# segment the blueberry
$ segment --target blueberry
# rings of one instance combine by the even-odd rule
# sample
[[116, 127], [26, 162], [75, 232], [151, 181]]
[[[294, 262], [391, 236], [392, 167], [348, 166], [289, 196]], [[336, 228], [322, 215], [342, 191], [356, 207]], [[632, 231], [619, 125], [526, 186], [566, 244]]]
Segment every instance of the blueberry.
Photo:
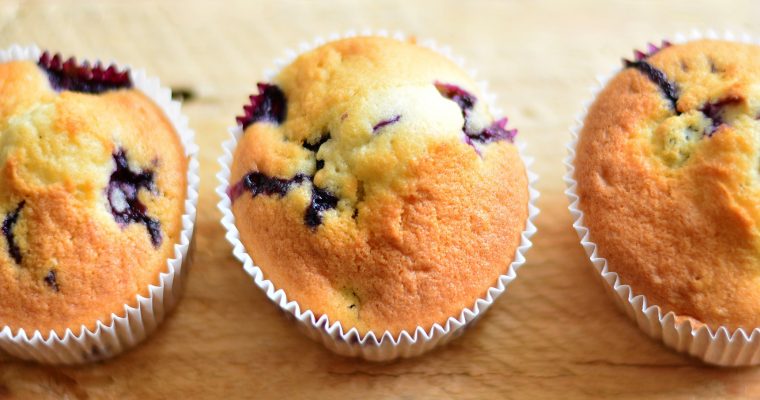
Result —
[[107, 197], [111, 212], [116, 222], [123, 226], [132, 223], [140, 223], [144, 224], [151, 238], [152, 244], [156, 247], [161, 245], [162, 239], [161, 226], [158, 220], [147, 215], [147, 208], [138, 198], [139, 189], [143, 189], [151, 191], [155, 190], [153, 172], [149, 170], [138, 172], [132, 171], [129, 167], [125, 150], [119, 149], [113, 156], [116, 167], [111, 175], [107, 189]]
[[312, 188], [312, 194], [310, 202], [305, 212], [304, 219], [305, 224], [311, 228], [314, 229], [322, 223], [322, 218], [321, 214], [325, 211], [336, 208], [339, 200], [335, 195], [326, 190], [313, 185]]
[[644, 60], [660, 51], [665, 48], [669, 47], [673, 44], [667, 40], [663, 40], [661, 45], [659, 47], [651, 43], [647, 43], [647, 52], [643, 52], [638, 50], [634, 50], [634, 60], [639, 61]]
[[73, 56], [64, 62], [58, 53], [51, 57], [50, 53], [44, 52], [38, 60], [38, 66], [46, 72], [50, 83], [54, 90], [59, 91], [66, 90], [85, 93], [97, 94], [112, 90], [132, 88], [131, 79], [127, 70], [120, 71], [113, 65], [104, 69], [102, 65], [98, 63], [91, 67], [87, 61], [79, 65]]
[[477, 141], [483, 144], [505, 140], [512, 142], [517, 134], [517, 129], [506, 130], [507, 117], [494, 122], [488, 127], [480, 131], [473, 131], [468, 129], [469, 115], [477, 100], [475, 96], [460, 87], [456, 85], [443, 83], [436, 81], [434, 84], [441, 95], [457, 103], [462, 111], [462, 114], [465, 121], [462, 130], [465, 135], [464, 142], [473, 147], [479, 155], [480, 153], [473, 143]]
[[56, 271], [54, 270], [50, 270], [43, 280], [50, 288], [56, 292], [59, 292], [59, 286], [57, 282]]
[[[323, 134], [317, 142], [313, 144], [306, 141], [303, 143], [303, 147], [315, 153], [315, 157], [322, 145], [329, 140], [330, 140], [331, 136], [329, 132], [324, 134]], [[316, 159], [316, 169], [317, 171], [324, 168], [324, 160]]]
[[657, 46], [651, 43], [647, 44], [647, 52], [643, 52], [638, 50], [634, 50], [634, 61], [624, 59], [623, 61], [625, 68], [633, 68], [638, 70], [647, 76], [647, 78], [659, 87], [661, 91], [670, 102], [674, 111], [679, 114], [676, 106], [678, 98], [678, 88], [675, 82], [670, 81], [664, 72], [656, 68], [646, 61], [649, 57], [666, 48], [672, 45], [669, 41], [663, 40], [661, 46]]
[[719, 126], [725, 123], [723, 119], [723, 114], [725, 106], [733, 105], [742, 101], [741, 99], [736, 97], [728, 97], [715, 102], [709, 102], [703, 105], [700, 110], [706, 117], [711, 119], [711, 125], [705, 133], [710, 138]]
[[397, 122], [401, 119], [401, 115], [399, 114], [391, 118], [383, 120], [379, 122], [375, 125], [373, 127], [373, 134], [377, 133], [379, 130], [386, 126], [393, 124]]
[[8, 252], [15, 262], [20, 265], [22, 261], [22, 257], [20, 249], [15, 241], [13, 230], [14, 227], [17, 222], [21, 212], [25, 205], [25, 201], [22, 200], [14, 210], [7, 214], [2, 223], [2, 231], [4, 236], [5, 236], [8, 247]]
[[506, 125], [508, 120], [506, 117], [493, 122], [491, 125], [480, 132], [473, 134], [467, 132], [468, 137], [485, 144], [487, 143], [505, 140], [512, 142], [517, 134], [517, 129], [506, 129]]
[[244, 176], [242, 180], [228, 189], [228, 195], [233, 201], [246, 191], [250, 191], [254, 198], [260, 194], [267, 195], [275, 195], [282, 197], [286, 195], [291, 186], [299, 184], [306, 180], [311, 179], [303, 174], [298, 174], [290, 179], [286, 179], [271, 177], [258, 171], [254, 171]]
[[261, 121], [271, 122], [281, 124], [284, 120], [286, 113], [286, 99], [284, 94], [278, 86], [272, 84], [262, 83], [257, 83], [259, 94], [249, 96], [250, 104], [243, 107], [244, 115], [237, 117], [236, 120], [243, 130], [254, 123]]
[[625, 68], [633, 68], [638, 70], [647, 76], [648, 79], [658, 86], [661, 91], [670, 102], [673, 109], [678, 114], [676, 106], [678, 99], [678, 88], [675, 82], [670, 81], [664, 72], [653, 66], [644, 60], [634, 61], [624, 60]]
[[463, 111], [472, 109], [477, 101], [476, 97], [467, 91], [456, 85], [435, 81], [434, 85], [441, 95], [457, 103]]
[[331, 139], [331, 135], [329, 132], [322, 135], [317, 142], [312, 144], [307, 141], [303, 142], [303, 147], [315, 153], [317, 153], [322, 145], [326, 142]]
[[313, 229], [320, 225], [322, 221], [321, 214], [325, 211], [336, 207], [339, 199], [327, 190], [315, 186], [313, 182], [313, 177], [307, 176], [303, 174], [298, 174], [290, 179], [285, 179], [267, 176], [268, 175], [257, 171], [248, 174], [239, 182], [230, 187], [227, 192], [229, 197], [233, 201], [247, 191], [251, 193], [253, 197], [260, 195], [284, 197], [292, 187], [308, 182], [312, 185], [312, 194], [310, 202], [305, 211], [304, 218], [304, 223], [308, 226]]

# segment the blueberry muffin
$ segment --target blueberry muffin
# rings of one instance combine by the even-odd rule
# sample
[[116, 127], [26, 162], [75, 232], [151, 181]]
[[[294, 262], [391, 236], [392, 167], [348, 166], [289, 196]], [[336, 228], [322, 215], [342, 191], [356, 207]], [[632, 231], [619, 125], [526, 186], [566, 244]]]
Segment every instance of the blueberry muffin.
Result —
[[528, 218], [528, 183], [525, 169], [513, 140], [517, 131], [506, 128], [506, 118], [494, 119], [474, 81], [447, 58], [413, 43], [378, 37], [360, 37], [334, 41], [299, 56], [269, 83], [261, 83], [238, 122], [244, 131], [235, 149], [228, 192], [242, 243], [268, 279], [302, 307], [362, 333], [414, 331], [418, 326], [427, 329], [473, 306], [511, 265]]
[[136, 305], [138, 295], [148, 295], [149, 285], [159, 283], [159, 273], [165, 271], [180, 231], [185, 198], [187, 161], [177, 133], [159, 107], [138, 90], [133, 89], [130, 74], [113, 67], [92, 66], [45, 53], [37, 61], [13, 61], [0, 64], [0, 220], [3, 226], [0, 241], [0, 324], [19, 330], [63, 333], [68, 327], [77, 332], [82, 325], [92, 330], [100, 320], [108, 325], [112, 314], [123, 315], [125, 305]]
[[619, 274], [622, 283], [630, 285], [634, 293], [645, 295], [650, 303], [676, 314], [713, 327], [750, 328], [760, 327], [760, 143], [760, 46], [713, 40], [701, 40], [678, 45], [663, 44], [662, 48], [651, 46], [648, 53], [637, 52], [634, 60], [625, 61], [625, 68], [609, 81], [590, 109], [579, 137], [575, 162], [579, 205], [599, 255], [607, 259], [609, 269]]

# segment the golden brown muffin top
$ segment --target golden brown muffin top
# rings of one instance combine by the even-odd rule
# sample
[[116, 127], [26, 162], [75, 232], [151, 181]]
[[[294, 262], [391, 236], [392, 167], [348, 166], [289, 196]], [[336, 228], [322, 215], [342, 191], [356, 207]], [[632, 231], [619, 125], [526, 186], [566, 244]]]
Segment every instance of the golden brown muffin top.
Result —
[[640, 54], [607, 84], [590, 109], [579, 138], [575, 163], [581, 209], [600, 256], [608, 260], [609, 269], [619, 274], [623, 283], [631, 285], [635, 294], [645, 294], [650, 303], [715, 327], [719, 326], [751, 328], [760, 327], [760, 94], [760, 46], [713, 40], [700, 40], [653, 50], [651, 54]]
[[132, 89], [128, 73], [110, 69], [81, 67], [72, 60], [65, 63], [57, 56], [53, 58], [46, 54], [38, 61], [13, 61], [0, 64], [0, 221], [3, 225], [0, 240], [0, 324], [16, 329], [64, 332], [67, 327], [77, 332], [82, 325], [92, 329], [99, 320], [107, 324], [112, 313], [123, 315], [125, 305], [135, 305], [137, 294], [148, 295], [148, 285], [158, 283], [158, 274], [165, 270], [180, 230], [186, 187], [186, 159], [177, 134], [159, 107], [139, 91]]
[[506, 119], [494, 120], [476, 84], [459, 67], [438, 53], [409, 42], [377, 37], [362, 37], [334, 41], [298, 57], [268, 84], [263, 84], [239, 121], [245, 130], [234, 153], [230, 191], [236, 223], [248, 253], [271, 281], [305, 309], [341, 322], [346, 329], [356, 327], [361, 333], [413, 331], [418, 325], [426, 329], [472, 306], [509, 266], [514, 256], [528, 215], [528, 189], [526, 171], [512, 140], [516, 131], [506, 129]]

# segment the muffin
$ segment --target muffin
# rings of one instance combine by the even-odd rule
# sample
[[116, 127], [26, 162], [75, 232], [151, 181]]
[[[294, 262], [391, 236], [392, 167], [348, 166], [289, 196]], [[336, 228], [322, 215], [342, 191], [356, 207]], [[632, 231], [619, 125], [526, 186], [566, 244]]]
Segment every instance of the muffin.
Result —
[[722, 328], [732, 331], [760, 327], [760, 185], [760, 137], [756, 136], [760, 123], [760, 49], [757, 45], [718, 40], [697, 40], [677, 45], [664, 42], [662, 47], [650, 46], [649, 53], [637, 52], [598, 94], [586, 117], [575, 149], [574, 174], [578, 209], [599, 257], [606, 260], [607, 269], [617, 274], [621, 282], [630, 285], [633, 295], [645, 295], [646, 304], [658, 306], [662, 314], [674, 313], [677, 321], [687, 320], [695, 328], [705, 325], [713, 331]]
[[114, 316], [125, 317], [125, 308], [138, 306], [138, 296], [151, 297], [149, 286], [159, 284], [159, 274], [167, 271], [167, 261], [175, 256], [175, 244], [179, 243], [187, 191], [188, 160], [179, 135], [163, 110], [148, 96], [134, 87], [132, 75], [113, 66], [91, 65], [44, 52], [38, 60], [20, 59], [0, 63], [0, 218], [3, 236], [0, 240], [0, 322], [14, 333], [20, 330], [64, 338], [69, 331], [78, 336], [83, 329], [94, 331], [99, 323], [108, 327]]
[[282, 289], [301, 310], [310, 310], [327, 328], [337, 321], [342, 330], [374, 335], [410, 333], [445, 323], [486, 295], [513, 263], [529, 213], [529, 194], [527, 173], [513, 140], [517, 131], [506, 127], [507, 118], [493, 118], [477, 84], [455, 64], [437, 52], [408, 41], [366, 35], [333, 41], [301, 54], [267, 83], [261, 83], [238, 122], [241, 131], [232, 157], [227, 191], [235, 224], [244, 248], [275, 288]]

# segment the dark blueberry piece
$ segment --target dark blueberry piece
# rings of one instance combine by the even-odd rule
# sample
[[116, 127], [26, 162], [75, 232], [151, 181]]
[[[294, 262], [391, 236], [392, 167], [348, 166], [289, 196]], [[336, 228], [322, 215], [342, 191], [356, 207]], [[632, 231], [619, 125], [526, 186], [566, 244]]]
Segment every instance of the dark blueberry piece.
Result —
[[463, 137], [463, 142], [468, 145], [472, 147], [480, 157], [482, 154], [480, 150], [476, 147], [474, 142], [472, 138], [466, 134]]
[[50, 270], [43, 280], [50, 288], [56, 292], [59, 292], [59, 287], [57, 281], [56, 275], [56, 271], [54, 270]]
[[246, 188], [244, 180], [242, 180], [228, 187], [226, 191], [227, 195], [231, 201], [233, 201], [240, 197], [246, 190]]
[[138, 172], [132, 171], [129, 167], [125, 150], [120, 148], [113, 156], [116, 167], [111, 175], [107, 189], [107, 196], [111, 212], [116, 222], [123, 226], [132, 223], [140, 223], [144, 224], [151, 238], [152, 244], [156, 247], [161, 246], [162, 236], [160, 224], [158, 220], [147, 215], [147, 208], [138, 198], [139, 189], [154, 191], [155, 189], [153, 172], [149, 170]]
[[[303, 147], [315, 153], [316, 158], [316, 154], [324, 143], [330, 140], [331, 136], [329, 132], [324, 134], [320, 138], [316, 143], [312, 144], [307, 141], [303, 142]], [[320, 169], [324, 168], [324, 160], [316, 159], [316, 171], [320, 170]]]
[[151, 238], [152, 244], [157, 247], [161, 245], [162, 239], [161, 226], [159, 221], [157, 219], [153, 218], [146, 217], [144, 222]]
[[449, 84], [436, 81], [434, 85], [441, 95], [457, 103], [462, 110], [464, 112], [473, 108], [477, 100], [475, 96], [458, 86], [453, 84]]
[[249, 96], [250, 104], [243, 107], [245, 114], [236, 118], [239, 125], [241, 125], [243, 130], [254, 123], [261, 121], [271, 122], [279, 124], [283, 122], [286, 114], [286, 99], [284, 94], [278, 86], [272, 84], [262, 83], [257, 83], [259, 94]]
[[640, 61], [644, 60], [660, 51], [665, 48], [669, 47], [673, 44], [667, 40], [663, 40], [661, 46], [657, 46], [651, 43], [647, 43], [647, 52], [643, 52], [638, 50], [634, 50], [634, 61]]
[[303, 143], [303, 147], [315, 153], [317, 153], [320, 147], [326, 142], [331, 139], [331, 135], [328, 131], [328, 133], [323, 134], [317, 142], [313, 144], [306, 141]]
[[79, 66], [74, 56], [63, 62], [61, 55], [57, 53], [51, 57], [50, 53], [46, 51], [40, 57], [37, 65], [46, 72], [50, 83], [54, 90], [59, 91], [66, 90], [85, 93], [97, 94], [112, 90], [132, 88], [132, 83], [128, 70], [118, 71], [116, 66], [112, 65], [105, 68], [98, 62], [93, 67], [86, 61]]
[[255, 172], [246, 176], [245, 181], [246, 186], [253, 194], [255, 196], [259, 194], [284, 196], [293, 184], [299, 184], [308, 178], [304, 175], [300, 174], [291, 179], [284, 179], [269, 177], [259, 172]]
[[25, 201], [22, 200], [16, 208], [16, 209], [7, 214], [2, 224], [2, 231], [4, 236], [5, 236], [8, 247], [9, 254], [17, 264], [21, 264], [22, 258], [20, 249], [15, 241], [13, 230], [14, 226], [17, 222], [21, 211], [25, 205]]
[[306, 180], [311, 179], [301, 173], [290, 179], [285, 179], [267, 176], [267, 175], [258, 171], [247, 174], [240, 182], [231, 186], [228, 190], [228, 195], [233, 201], [245, 192], [249, 190], [254, 198], [260, 194], [267, 195], [278, 195], [280, 198], [286, 195], [291, 186], [299, 184]]
[[624, 60], [625, 68], [634, 68], [646, 75], [650, 81], [657, 85], [665, 96], [670, 102], [674, 111], [679, 114], [676, 107], [678, 96], [678, 89], [676, 83], [669, 80], [663, 71], [660, 70], [643, 60], [635, 61]]
[[314, 228], [321, 224], [322, 220], [321, 214], [322, 212], [336, 207], [339, 199], [327, 190], [314, 186], [312, 177], [301, 174], [296, 175], [290, 179], [285, 179], [268, 176], [260, 172], [256, 171], [248, 174], [239, 182], [231, 186], [227, 191], [228, 197], [233, 201], [247, 191], [250, 191], [253, 197], [261, 195], [284, 197], [293, 186], [308, 182], [312, 184], [312, 194], [310, 202], [305, 212], [304, 221], [309, 227]]
[[379, 122], [375, 125], [373, 127], [373, 134], [377, 133], [377, 131], [386, 126], [389, 125], [393, 124], [397, 122], [401, 119], [401, 115], [399, 114], [389, 119], [383, 120]]
[[711, 126], [707, 129], [706, 134], [710, 138], [720, 125], [724, 124], [723, 116], [724, 108], [730, 105], [734, 105], [743, 101], [737, 97], [727, 97], [729, 98], [722, 99], [716, 102], [709, 102], [703, 105], [703, 106], [700, 110], [704, 115], [712, 120]]
[[647, 54], [643, 52], [638, 50], [634, 50], [634, 55], [635, 61], [640, 61], [645, 59], [649, 56]]
[[310, 228], [314, 229], [322, 223], [322, 218], [321, 213], [330, 209], [334, 209], [336, 207], [339, 200], [335, 195], [326, 190], [313, 185], [312, 188], [312, 194], [310, 203], [305, 212], [304, 221]]
[[517, 134], [517, 129], [506, 129], [506, 125], [508, 121], [507, 117], [502, 119], [495, 121], [487, 128], [476, 134], [467, 133], [468, 137], [485, 144], [488, 143], [505, 140], [512, 142]]
[[505, 140], [513, 141], [517, 133], [516, 129], [506, 130], [507, 117], [494, 122], [488, 127], [479, 132], [468, 130], [469, 113], [477, 100], [475, 96], [456, 85], [443, 83], [436, 81], [435, 86], [442, 95], [456, 102], [462, 110], [462, 114], [464, 118], [464, 123], [462, 130], [465, 135], [463, 140], [467, 144], [473, 147], [478, 154], [482, 155], [473, 142], [476, 141], [485, 144]]

